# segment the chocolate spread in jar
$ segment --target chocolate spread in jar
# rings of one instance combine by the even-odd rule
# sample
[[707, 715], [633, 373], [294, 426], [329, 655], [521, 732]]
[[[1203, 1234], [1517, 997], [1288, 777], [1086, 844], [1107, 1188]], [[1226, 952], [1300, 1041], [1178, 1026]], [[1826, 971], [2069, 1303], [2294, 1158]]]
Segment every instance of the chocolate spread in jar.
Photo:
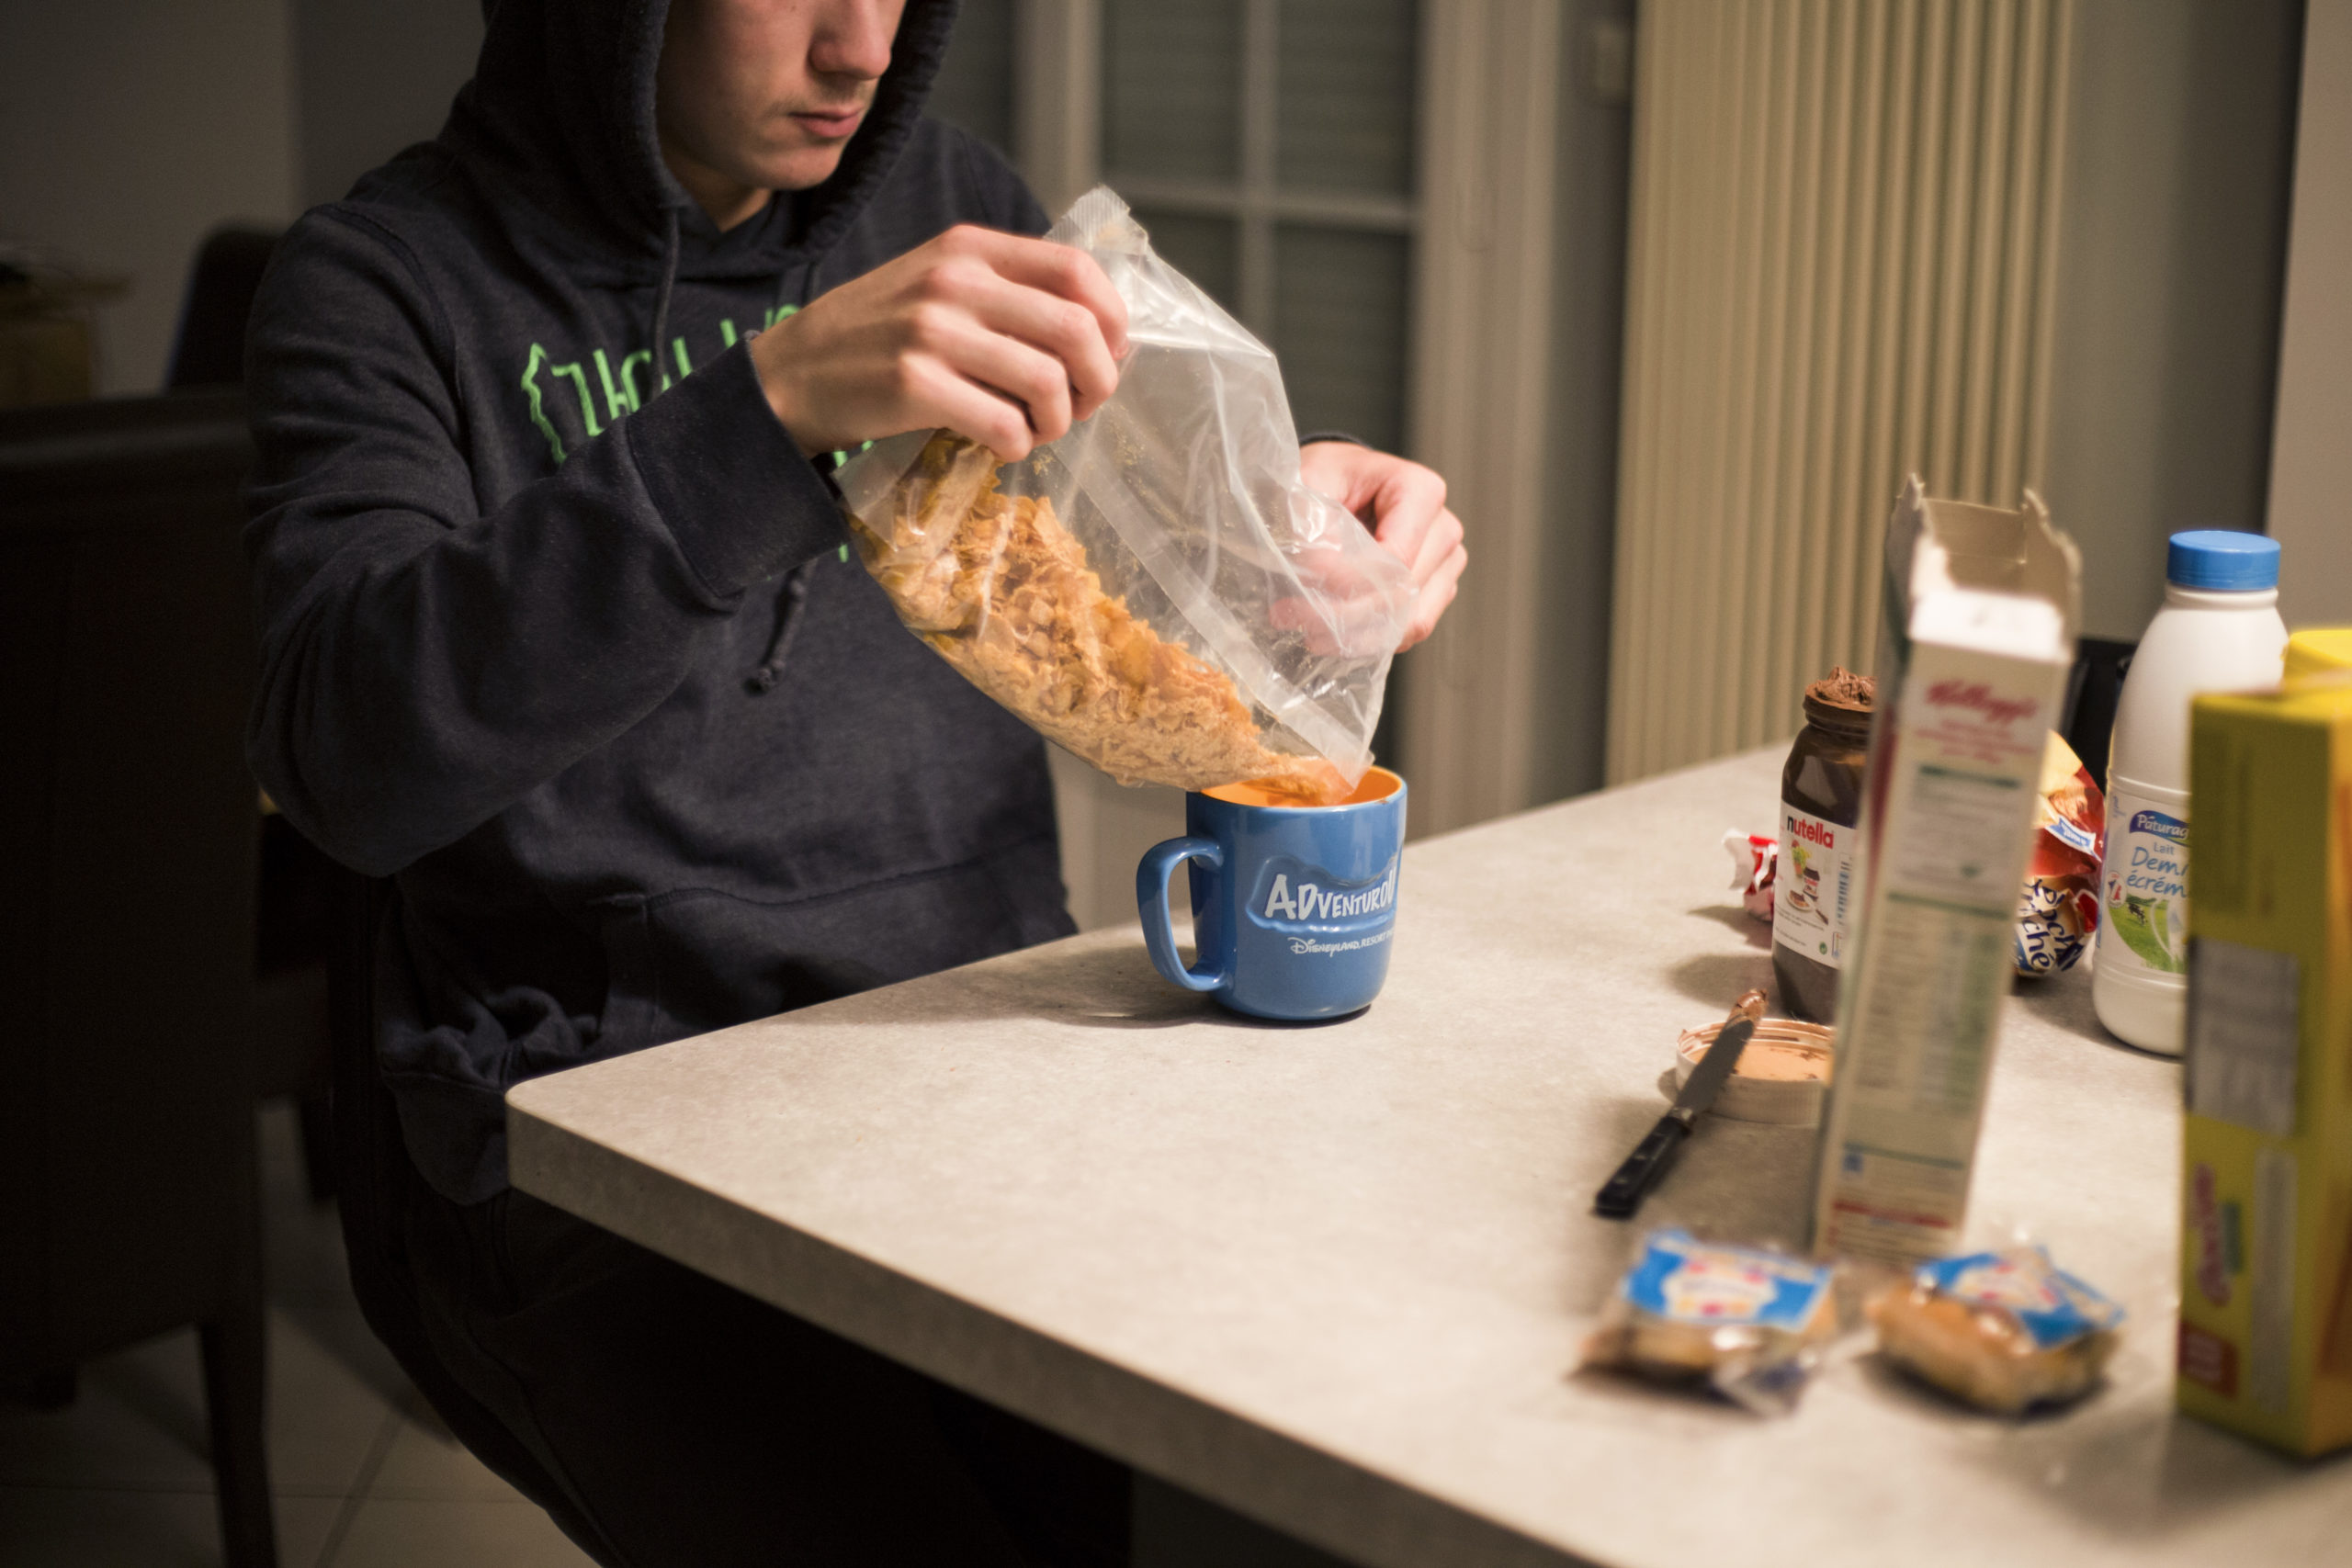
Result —
[[1774, 979], [1783, 1010], [1825, 1023], [1835, 1020], [1840, 970], [1847, 953], [1849, 919], [1859, 901], [1855, 844], [1874, 702], [1874, 681], [1839, 668], [1807, 688], [1803, 702], [1806, 721], [1792, 750], [1782, 773], [1773, 931]]

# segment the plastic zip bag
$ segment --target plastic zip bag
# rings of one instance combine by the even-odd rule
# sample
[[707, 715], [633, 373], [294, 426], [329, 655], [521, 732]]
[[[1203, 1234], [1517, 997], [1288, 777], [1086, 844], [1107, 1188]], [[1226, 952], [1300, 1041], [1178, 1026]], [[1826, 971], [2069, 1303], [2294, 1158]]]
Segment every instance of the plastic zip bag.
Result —
[[1128, 308], [1131, 351], [1112, 400], [1062, 438], [1012, 464], [949, 432], [914, 432], [877, 443], [847, 462], [837, 478], [861, 557], [907, 626], [967, 679], [1035, 728], [1122, 783], [1197, 789], [1250, 779], [1304, 802], [1342, 799], [1367, 769], [1389, 665], [1411, 614], [1410, 575], [1344, 507], [1304, 485], [1295, 428], [1273, 354], [1157, 254], [1117, 196], [1101, 186], [1080, 198], [1046, 237], [1093, 255]]

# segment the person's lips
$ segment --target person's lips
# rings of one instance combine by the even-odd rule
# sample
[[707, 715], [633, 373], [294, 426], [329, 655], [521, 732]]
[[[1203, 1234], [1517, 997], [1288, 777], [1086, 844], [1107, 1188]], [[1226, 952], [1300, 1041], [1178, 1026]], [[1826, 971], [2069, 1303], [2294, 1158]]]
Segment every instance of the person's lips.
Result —
[[791, 118], [820, 138], [828, 140], [845, 139], [855, 130], [865, 112], [865, 106], [856, 105], [842, 108], [794, 112]]

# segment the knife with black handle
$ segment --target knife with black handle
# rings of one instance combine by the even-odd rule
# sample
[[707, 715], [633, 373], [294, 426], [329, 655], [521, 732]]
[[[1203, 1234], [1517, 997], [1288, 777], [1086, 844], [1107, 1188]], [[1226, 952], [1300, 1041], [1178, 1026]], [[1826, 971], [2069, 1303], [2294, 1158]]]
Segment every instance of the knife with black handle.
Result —
[[1670, 1165], [1683, 1142], [1690, 1136], [1696, 1119], [1712, 1106], [1763, 1013], [1766, 999], [1764, 991], [1753, 988], [1742, 996], [1676, 1097], [1672, 1106], [1597, 1193], [1593, 1208], [1601, 1217], [1629, 1219]]

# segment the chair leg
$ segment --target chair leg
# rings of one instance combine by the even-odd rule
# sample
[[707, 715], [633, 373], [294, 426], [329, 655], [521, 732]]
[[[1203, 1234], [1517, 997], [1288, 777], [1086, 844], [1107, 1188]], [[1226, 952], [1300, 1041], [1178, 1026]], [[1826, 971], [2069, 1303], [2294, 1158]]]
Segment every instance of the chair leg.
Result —
[[233, 1305], [220, 1319], [199, 1326], [211, 1448], [226, 1562], [230, 1568], [276, 1568], [277, 1557], [264, 1435], [266, 1348], [264, 1308], [258, 1298]]
[[41, 1371], [34, 1376], [28, 1392], [32, 1407], [44, 1413], [64, 1410], [74, 1403], [78, 1393], [78, 1370], [75, 1366]]
[[336, 1196], [336, 1158], [334, 1142], [334, 1128], [328, 1091], [324, 1087], [301, 1091], [296, 1098], [300, 1142], [308, 1193], [313, 1202], [322, 1202]]

